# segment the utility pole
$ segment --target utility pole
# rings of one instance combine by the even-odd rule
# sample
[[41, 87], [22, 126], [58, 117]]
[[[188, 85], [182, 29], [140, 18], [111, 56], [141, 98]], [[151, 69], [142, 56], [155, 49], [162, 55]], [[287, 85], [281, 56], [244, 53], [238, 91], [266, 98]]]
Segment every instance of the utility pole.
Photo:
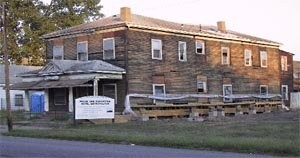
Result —
[[9, 132], [12, 131], [13, 127], [12, 118], [11, 109], [10, 92], [10, 87], [9, 70], [8, 52], [7, 49], [7, 41], [6, 24], [6, 2], [2, 2], [2, 14], [3, 32], [3, 43], [2, 50], [4, 55], [5, 69], [5, 81], [6, 103], [7, 120], [8, 130]]

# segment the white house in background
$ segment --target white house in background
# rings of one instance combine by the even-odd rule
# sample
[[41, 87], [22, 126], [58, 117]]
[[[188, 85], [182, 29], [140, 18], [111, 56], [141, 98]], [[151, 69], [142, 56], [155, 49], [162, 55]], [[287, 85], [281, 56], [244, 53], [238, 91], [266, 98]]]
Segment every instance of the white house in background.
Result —
[[[10, 90], [11, 105], [11, 109], [14, 110], [24, 110], [29, 111], [29, 105], [25, 105], [26, 102], [24, 101], [25, 95], [25, 91], [21, 90]], [[41, 67], [34, 66], [14, 65], [10, 65], [9, 70], [10, 68], [10, 84], [14, 84], [17, 83], [22, 82], [22, 78], [17, 77], [17, 75], [23, 73], [36, 70], [41, 69]], [[6, 101], [5, 88], [4, 90], [5, 84], [5, 68], [4, 64], [0, 64], [0, 108], [1, 110], [6, 109]]]

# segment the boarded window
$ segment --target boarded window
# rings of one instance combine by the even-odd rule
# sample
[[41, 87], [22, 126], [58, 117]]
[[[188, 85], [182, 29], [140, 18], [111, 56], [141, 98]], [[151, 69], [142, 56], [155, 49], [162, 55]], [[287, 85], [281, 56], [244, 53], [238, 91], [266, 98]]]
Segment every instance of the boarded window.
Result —
[[23, 95], [21, 94], [15, 94], [15, 106], [23, 106]]
[[288, 70], [287, 63], [287, 56], [281, 56], [281, 70], [283, 71], [287, 71]]
[[244, 52], [245, 66], [252, 66], [252, 54], [251, 50], [247, 49], [246, 48]]
[[179, 41], [178, 44], [178, 49], [179, 61], [187, 61], [187, 55], [186, 46], [186, 42]]
[[260, 61], [261, 67], [267, 67], [267, 52], [265, 51], [260, 51]]
[[82, 42], [78, 42], [77, 45], [77, 60], [82, 61], [87, 61], [88, 59], [88, 42], [86, 41]]
[[53, 60], [63, 60], [63, 46], [60, 46], [56, 45], [58, 46], [53, 46]]
[[196, 47], [196, 54], [205, 54], [205, 45], [203, 41], [198, 41], [200, 40], [196, 41], [196, 45], [195, 43]]
[[222, 47], [221, 50], [221, 63], [224, 65], [229, 65], [230, 63], [230, 55], [229, 48], [227, 47]]
[[266, 85], [260, 85], [260, 94], [263, 95], [267, 95], [268, 93], [268, 86]]
[[152, 56], [152, 59], [157, 59], [161, 60], [162, 58], [162, 41], [158, 39], [151, 39]]
[[103, 58], [104, 60], [111, 59], [115, 59], [115, 45], [114, 38], [105, 38], [107, 39], [103, 39]]

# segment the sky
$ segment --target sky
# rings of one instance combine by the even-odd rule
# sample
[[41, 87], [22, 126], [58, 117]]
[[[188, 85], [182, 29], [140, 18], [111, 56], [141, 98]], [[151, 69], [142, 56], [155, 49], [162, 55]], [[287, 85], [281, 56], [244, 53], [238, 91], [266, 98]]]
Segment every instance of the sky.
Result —
[[[295, 54], [294, 59], [300, 61], [300, 0], [101, 0], [100, 3], [103, 7], [101, 11], [106, 17], [119, 14], [121, 7], [130, 7], [132, 13], [161, 19], [185, 24], [206, 25], [216, 25], [217, 21], [226, 21], [226, 28], [235, 31], [263, 38], [282, 43], [280, 49], [287, 51], [291, 53]], [[43, 0], [48, 2], [51, 0]]]

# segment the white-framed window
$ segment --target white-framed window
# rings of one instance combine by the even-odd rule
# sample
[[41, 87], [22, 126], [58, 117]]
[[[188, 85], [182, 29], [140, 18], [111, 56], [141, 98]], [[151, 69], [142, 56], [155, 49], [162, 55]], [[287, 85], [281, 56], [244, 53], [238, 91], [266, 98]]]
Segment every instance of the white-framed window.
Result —
[[205, 45], [204, 41], [197, 40], [195, 43], [196, 49], [196, 54], [205, 54]]
[[288, 71], [287, 62], [287, 56], [281, 56], [281, 70], [284, 71]]
[[232, 102], [232, 98], [227, 98], [232, 95], [232, 84], [223, 84], [223, 97], [224, 95], [223, 101], [226, 102]]
[[24, 99], [22, 94], [15, 94], [14, 98], [15, 96], [15, 106], [23, 106], [24, 104], [23, 103], [23, 99]]
[[155, 59], [162, 60], [162, 41], [159, 39], [151, 39], [151, 47], [152, 55], [152, 59]]
[[82, 61], [87, 61], [88, 59], [88, 42], [86, 41], [82, 41], [84, 42], [77, 42], [77, 60]]
[[206, 93], [207, 91], [207, 86], [206, 82], [202, 81], [197, 81], [197, 92], [200, 93]]
[[230, 51], [228, 47], [221, 47], [221, 63], [224, 65], [229, 65], [230, 63]]
[[263, 95], [267, 95], [268, 93], [268, 85], [260, 85], [260, 94]]
[[252, 51], [249, 49], [245, 49], [244, 52], [244, 56], [245, 66], [252, 66]]
[[267, 52], [265, 51], [260, 51], [260, 63], [261, 67], [267, 67]]
[[113, 99], [114, 99], [116, 105], [117, 103], [117, 84], [113, 83], [109, 84], [103, 84], [102, 87], [103, 92], [103, 96], [109, 97]]
[[114, 38], [106, 38], [104, 39], [103, 40], [103, 60], [111, 59], [115, 59], [115, 43]]
[[[166, 94], [165, 89], [165, 84], [153, 84], [153, 95], [157, 97], [165, 97]], [[154, 98], [153, 103], [156, 103], [156, 101]]]
[[179, 61], [187, 61], [187, 53], [186, 46], [186, 42], [180, 41], [178, 43], [178, 51]]
[[63, 60], [63, 46], [61, 45], [57, 45], [53, 46], [53, 60]]
[[281, 87], [281, 91], [282, 99], [285, 100], [289, 100], [288, 93], [288, 85], [282, 85]]

